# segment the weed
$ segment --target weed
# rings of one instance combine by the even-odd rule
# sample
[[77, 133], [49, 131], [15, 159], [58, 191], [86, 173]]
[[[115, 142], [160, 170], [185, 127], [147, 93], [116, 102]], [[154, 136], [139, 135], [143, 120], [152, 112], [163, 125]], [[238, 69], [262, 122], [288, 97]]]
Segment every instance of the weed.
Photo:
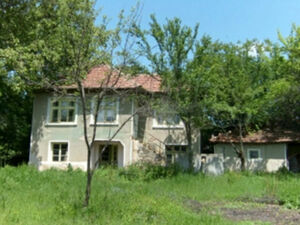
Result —
[[71, 169], [64, 171], [53, 169], [41, 172], [32, 167], [26, 166], [0, 168], [0, 224], [27, 224], [36, 225], [40, 224], [47, 225], [64, 224], [68, 225], [103, 224], [232, 224], [219, 215], [210, 215], [203, 211], [196, 211], [186, 207], [185, 200], [190, 199], [199, 202], [233, 202], [239, 198], [258, 199], [267, 194], [272, 194], [288, 208], [300, 208], [300, 198], [299, 194], [300, 182], [297, 176], [288, 175], [286, 179], [282, 179], [283, 174], [246, 174], [229, 172], [221, 176], [205, 176], [201, 174], [193, 174], [185, 173], [177, 167], [163, 167], [150, 165], [136, 165], [123, 169], [119, 169], [107, 167], [97, 170], [93, 178], [91, 202], [88, 208], [83, 208], [82, 203], [84, 195], [85, 179], [85, 172]]
[[178, 173], [182, 171], [182, 170], [177, 164], [173, 164], [168, 166], [163, 166], [155, 164], [147, 163], [136, 163], [120, 170], [119, 173], [120, 176], [123, 176], [129, 180], [136, 180], [147, 181], [154, 180], [162, 178], [169, 178], [178, 175]]

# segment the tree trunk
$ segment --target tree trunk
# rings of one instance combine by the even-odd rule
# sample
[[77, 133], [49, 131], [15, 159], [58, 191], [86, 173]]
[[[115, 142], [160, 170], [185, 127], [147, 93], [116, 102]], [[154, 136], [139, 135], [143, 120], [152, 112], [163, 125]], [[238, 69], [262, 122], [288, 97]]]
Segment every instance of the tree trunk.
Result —
[[245, 158], [243, 153], [242, 151], [242, 155], [240, 159], [241, 161], [241, 171], [245, 171], [246, 169], [245, 162]]
[[241, 162], [240, 170], [243, 171], [245, 171], [246, 170], [245, 161], [244, 151], [241, 149], [239, 149], [237, 153], [237, 155]]
[[188, 146], [187, 145], [188, 149], [187, 148], [188, 152], [188, 158], [189, 170], [192, 171], [193, 171], [194, 167], [193, 162], [193, 157], [192, 140], [192, 136], [191, 125], [188, 121], [184, 121], [185, 128], [186, 130], [186, 134]]
[[88, 151], [87, 160], [88, 160], [87, 165], [87, 177], [86, 184], [85, 199], [83, 205], [85, 207], [87, 207], [89, 205], [89, 201], [91, 192], [91, 188], [92, 176], [93, 175], [90, 167], [90, 162], [91, 150], [89, 147]]
[[90, 197], [91, 190], [91, 186], [92, 178], [93, 174], [91, 166], [91, 151], [93, 143], [94, 140], [92, 140], [91, 144], [89, 143], [87, 127], [86, 105], [86, 100], [85, 91], [80, 80], [77, 81], [79, 92], [80, 90], [80, 96], [82, 107], [83, 118], [84, 128], [84, 135], [85, 141], [87, 148], [87, 179], [86, 186], [85, 199], [83, 203], [83, 206], [86, 207], [88, 206]]
[[238, 157], [240, 158], [241, 164], [241, 168], [240, 166], [241, 171], [245, 171], [246, 169], [246, 164], [245, 166], [246, 161], [245, 160], [244, 147], [242, 137], [243, 139], [242, 130], [242, 126], [240, 121], [239, 126], [239, 137], [240, 147]]

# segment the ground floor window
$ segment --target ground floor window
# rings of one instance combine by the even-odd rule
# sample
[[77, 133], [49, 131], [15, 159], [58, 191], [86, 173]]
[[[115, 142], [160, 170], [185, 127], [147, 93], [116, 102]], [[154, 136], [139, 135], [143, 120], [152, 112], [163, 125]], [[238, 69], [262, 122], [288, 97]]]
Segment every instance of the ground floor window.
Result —
[[117, 145], [108, 145], [104, 151], [103, 150], [103, 149], [105, 145], [99, 145], [100, 164], [101, 165], [117, 165], [118, 147]]
[[167, 145], [165, 146], [166, 152], [166, 163], [169, 164], [175, 163], [176, 159], [176, 155], [178, 154], [185, 153], [187, 150], [187, 145]]
[[67, 161], [68, 144], [69, 143], [52, 143], [52, 160], [56, 162], [60, 162]]

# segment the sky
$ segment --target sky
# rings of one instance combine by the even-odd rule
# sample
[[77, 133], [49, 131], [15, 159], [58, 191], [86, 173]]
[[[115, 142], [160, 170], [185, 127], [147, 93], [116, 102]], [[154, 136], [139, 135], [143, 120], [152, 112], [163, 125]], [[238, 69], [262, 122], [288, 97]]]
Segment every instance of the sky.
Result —
[[[200, 23], [199, 32], [200, 37], [205, 34], [210, 36], [215, 40], [219, 40], [225, 42], [236, 42], [240, 41], [251, 40], [255, 38], [261, 41], [268, 39], [272, 41], [278, 41], [278, 30], [284, 37], [290, 34], [292, 24], [300, 25], [300, 0], [141, 0], [143, 7], [141, 15], [141, 26], [145, 29], [149, 28], [150, 14], [155, 14], [160, 23], [165, 23], [167, 17], [170, 19], [177, 17], [181, 19], [183, 24], [194, 27], [196, 23]], [[110, 26], [113, 27], [117, 20], [118, 13], [123, 9], [127, 12], [136, 4], [137, 0], [97, 0], [96, 9], [102, 8], [100, 15], [106, 15], [111, 19]]]

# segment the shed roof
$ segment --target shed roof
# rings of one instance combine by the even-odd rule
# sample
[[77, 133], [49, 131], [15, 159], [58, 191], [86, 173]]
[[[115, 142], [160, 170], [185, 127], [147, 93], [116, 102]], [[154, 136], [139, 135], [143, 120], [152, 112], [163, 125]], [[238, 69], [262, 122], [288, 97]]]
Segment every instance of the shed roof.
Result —
[[[300, 133], [295, 131], [288, 131], [284, 130], [274, 131], [265, 130], [261, 130], [254, 133], [251, 133], [242, 138], [243, 143], [252, 143], [256, 144], [261, 143], [261, 144], [266, 143], [281, 143], [296, 142], [300, 142]], [[223, 133], [219, 133], [218, 136], [213, 136], [210, 138], [210, 142], [215, 143], [237, 143], [240, 141], [239, 140], [238, 136], [231, 133], [228, 133], [227, 135]]]

